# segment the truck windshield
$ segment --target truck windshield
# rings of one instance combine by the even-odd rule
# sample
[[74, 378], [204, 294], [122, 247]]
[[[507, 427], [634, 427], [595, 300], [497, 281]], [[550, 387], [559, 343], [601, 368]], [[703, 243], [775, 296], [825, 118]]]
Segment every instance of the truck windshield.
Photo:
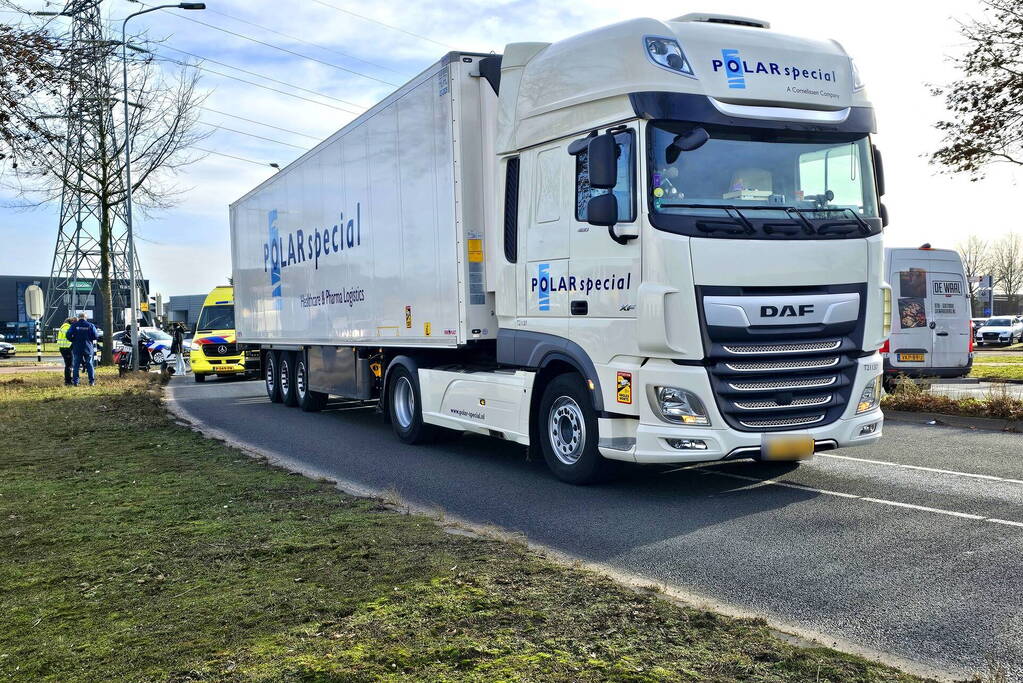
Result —
[[214, 306], [206, 306], [201, 311], [197, 327], [197, 331], [202, 331], [225, 330], [234, 329], [234, 305], [216, 305]]
[[[649, 204], [654, 227], [681, 233], [708, 237], [813, 239], [822, 238], [860, 237], [881, 231], [874, 179], [870, 143], [867, 134], [811, 132], [659, 121], [648, 126]], [[709, 139], [695, 149], [680, 152], [677, 143], [699, 127], [707, 131]]]

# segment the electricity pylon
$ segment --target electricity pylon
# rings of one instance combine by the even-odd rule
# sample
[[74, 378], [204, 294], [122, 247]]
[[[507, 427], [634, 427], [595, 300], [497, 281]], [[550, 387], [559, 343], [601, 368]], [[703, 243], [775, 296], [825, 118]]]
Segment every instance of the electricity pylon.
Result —
[[[66, 121], [66, 151], [59, 223], [47, 295], [47, 312], [43, 323], [50, 328], [58, 326], [65, 311], [72, 315], [81, 310], [102, 310], [100, 282], [103, 273], [101, 234], [101, 207], [96, 193], [81, 190], [94, 182], [86, 170], [98, 170], [102, 159], [117, 154], [116, 127], [113, 118], [113, 106], [117, 99], [112, 87], [116, 43], [105, 39], [100, 8], [102, 0], [69, 0], [61, 15], [71, 17], [70, 43], [69, 86], [64, 117]], [[139, 287], [145, 287], [138, 258], [131, 266], [126, 224], [121, 204], [111, 208], [108, 240], [113, 320], [104, 320], [107, 338], [126, 323], [121, 317], [130, 304], [130, 267], [134, 266]], [[118, 192], [123, 188], [123, 178], [111, 181]], [[142, 291], [139, 301], [148, 301], [148, 293]]]

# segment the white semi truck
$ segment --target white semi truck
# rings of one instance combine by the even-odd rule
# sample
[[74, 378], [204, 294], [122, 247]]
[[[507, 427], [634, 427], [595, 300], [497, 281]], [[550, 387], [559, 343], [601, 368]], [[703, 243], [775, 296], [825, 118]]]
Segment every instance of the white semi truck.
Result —
[[637, 18], [553, 43], [510, 43], [501, 56], [454, 51], [230, 206], [238, 343], [261, 350], [269, 399], [314, 412], [332, 395], [378, 402], [398, 438], [410, 444], [428, 440], [444, 427], [529, 444], [562, 480], [585, 484], [610, 477], [620, 462], [677, 463], [738, 458], [800, 459], [821, 450], [872, 443], [881, 436], [879, 349], [889, 333], [891, 300], [883, 274], [883, 173], [873, 144], [874, 116], [853, 63], [838, 42], [777, 34], [763, 20], [695, 13], [668, 21]]

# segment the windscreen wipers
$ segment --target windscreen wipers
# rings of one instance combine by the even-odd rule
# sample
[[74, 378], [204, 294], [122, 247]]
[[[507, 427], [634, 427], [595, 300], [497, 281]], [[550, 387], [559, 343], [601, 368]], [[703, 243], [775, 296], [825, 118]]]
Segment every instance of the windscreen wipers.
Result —
[[[743, 211], [767, 211], [784, 212], [788, 217], [781, 222], [768, 219], [761, 226], [765, 233], [791, 235], [797, 232], [794, 226], [801, 226], [804, 232], [809, 235], [834, 236], [847, 234], [856, 228], [864, 235], [871, 234], [871, 228], [854, 210], [847, 208], [828, 207], [807, 209], [788, 206], [743, 206], [715, 204], [681, 203], [663, 203], [660, 208], [686, 208], [724, 211], [731, 223], [725, 223], [721, 220], [697, 220], [697, 228], [705, 232], [755, 233], [756, 229], [747, 217], [743, 215]], [[843, 214], [848, 217], [836, 220], [828, 220], [829, 216], [816, 217], [803, 214]], [[736, 230], [735, 225], [743, 226], [744, 230]], [[810, 220], [823, 222], [815, 224]]]

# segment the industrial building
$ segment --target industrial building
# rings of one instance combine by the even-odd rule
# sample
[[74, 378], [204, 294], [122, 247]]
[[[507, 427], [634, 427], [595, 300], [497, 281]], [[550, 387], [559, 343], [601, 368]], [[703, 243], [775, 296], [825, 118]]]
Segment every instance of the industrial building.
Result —
[[[29, 342], [35, 339], [35, 323], [28, 317], [25, 304], [25, 289], [31, 285], [36, 284], [49, 294], [50, 278], [46, 276], [36, 276], [0, 275], [0, 339], [11, 342]], [[104, 305], [98, 280], [84, 279], [77, 282], [76, 302], [64, 301], [59, 304], [49, 321], [44, 321], [43, 338], [52, 339], [55, 329], [65, 319], [80, 311], [85, 311], [89, 320], [102, 330], [110, 328], [104, 316]], [[123, 325], [124, 311], [114, 311], [114, 327], [120, 329]], [[127, 287], [122, 286], [120, 294], [127, 300]], [[142, 291], [148, 291], [148, 282], [142, 282]]]

